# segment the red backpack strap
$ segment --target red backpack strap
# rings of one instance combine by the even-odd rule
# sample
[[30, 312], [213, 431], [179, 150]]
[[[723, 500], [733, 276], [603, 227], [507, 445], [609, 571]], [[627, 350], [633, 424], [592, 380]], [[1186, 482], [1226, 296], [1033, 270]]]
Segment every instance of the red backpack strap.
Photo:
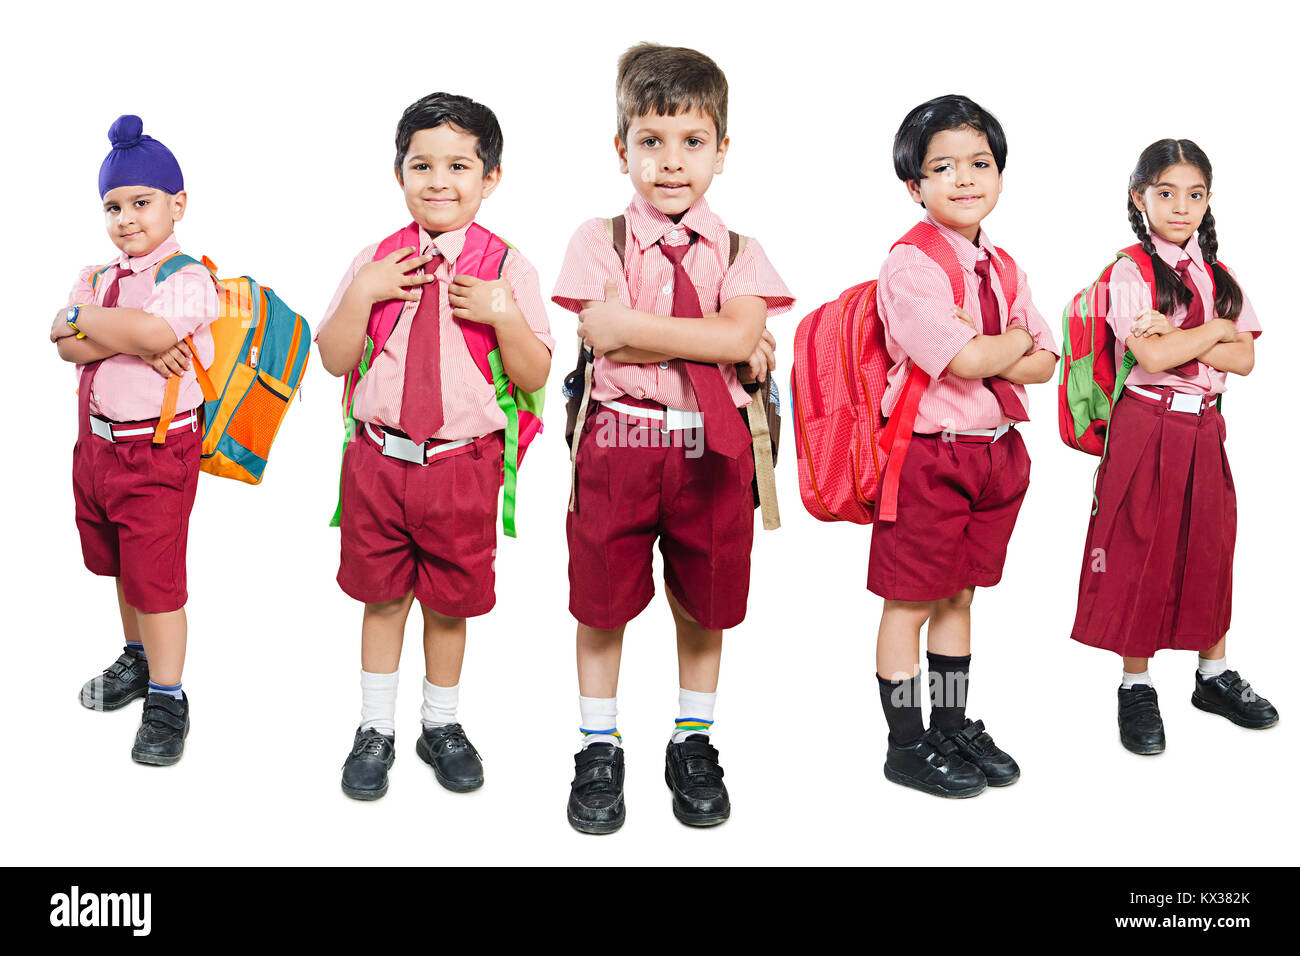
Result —
[[[367, 335], [374, 344], [371, 361], [373, 365], [373, 357], [382, 351], [401, 313], [406, 300], [392, 299], [377, 303], [372, 307], [367, 326]], [[418, 255], [419, 245], [419, 225], [413, 221], [408, 225], [387, 237], [379, 244], [371, 261], [377, 261], [404, 247], [413, 247]]]
[[1019, 268], [1014, 259], [1004, 249], [995, 246], [994, 250], [998, 256], [991, 257], [994, 269], [998, 276], [1007, 305], [1008, 313], [1017, 296]]
[[[488, 282], [501, 278], [504, 268], [504, 264], [510, 248], [504, 240], [473, 222], [466, 231], [465, 244], [455, 264], [456, 275], [468, 275]], [[495, 382], [489, 356], [498, 346], [495, 330], [490, 326], [472, 321], [460, 321], [460, 326], [471, 355], [476, 365], [489, 383]]]
[[915, 225], [901, 238], [894, 243], [891, 249], [899, 245], [910, 245], [916, 247], [942, 268], [948, 278], [953, 295], [954, 303], [960, 306], [965, 305], [964, 278], [955, 251], [935, 226], [927, 221], [923, 220]]

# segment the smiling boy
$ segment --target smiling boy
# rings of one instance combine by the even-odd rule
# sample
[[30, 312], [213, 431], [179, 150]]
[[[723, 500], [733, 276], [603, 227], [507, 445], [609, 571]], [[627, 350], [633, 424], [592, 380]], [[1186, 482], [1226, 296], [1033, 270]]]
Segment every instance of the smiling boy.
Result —
[[[495, 532], [506, 420], [494, 389], [476, 366], [461, 323], [480, 322], [494, 332], [505, 372], [518, 388], [533, 392], [546, 384], [552, 343], [535, 269], [510, 247], [495, 281], [456, 273], [481, 203], [501, 182], [502, 133], [492, 110], [463, 96], [435, 92], [408, 107], [397, 126], [395, 168], [420, 243], [378, 256], [380, 242], [362, 249], [345, 275], [316, 335], [323, 366], [335, 377], [358, 373], [351, 409], [358, 427], [345, 452], [342, 478], [340, 588], [365, 605], [362, 622], [362, 715], [342, 775], [342, 790], [354, 799], [373, 800], [385, 795], [392, 763], [398, 669], [405, 622], [412, 603], [418, 599], [424, 618], [425, 675], [417, 755], [432, 767], [439, 784], [457, 793], [482, 786], [482, 761], [456, 718], [467, 618], [488, 613], [495, 603]], [[396, 300], [402, 305], [381, 348], [367, 334], [373, 312]]]
[[[107, 232], [120, 255], [107, 265], [83, 268], [49, 335], [63, 360], [78, 364], [78, 437], [73, 454], [73, 488], [84, 563], [95, 574], [116, 577], [118, 605], [126, 646], [114, 664], [82, 687], [80, 703], [93, 710], [115, 710], [144, 695], [142, 718], [131, 753], [135, 762], [167, 766], [181, 760], [189, 727], [189, 702], [181, 684], [187, 637], [186, 545], [200, 464], [202, 395], [184, 338], [190, 337], [204, 366], [213, 361], [213, 342], [208, 327], [220, 310], [217, 290], [207, 269], [197, 264], [183, 266], [158, 281], [158, 266], [181, 252], [173, 232], [189, 202], [180, 167], [166, 146], [144, 133], [140, 117], [124, 114], [108, 132], [113, 147], [100, 168], [99, 183]], [[165, 406], [173, 399], [175, 412], [167, 429], [157, 428]], [[168, 378], [175, 372], [179, 390], [168, 391]]]
[[[875, 523], [871, 540], [868, 588], [885, 599], [878, 633], [877, 672], [881, 701], [890, 730], [884, 772], [888, 780], [940, 796], [963, 797], [1016, 782], [1020, 768], [965, 711], [970, 658], [970, 608], [976, 587], [990, 587], [1000, 580], [1009, 539], [1029, 482], [1030, 460], [1016, 424], [1027, 420], [1024, 384], [1046, 382], [1052, 375], [1058, 351], [1051, 333], [1033, 304], [1026, 276], [989, 238], [982, 225], [1001, 195], [1007, 140], [995, 117], [964, 96], [948, 95], [924, 103], [907, 114], [894, 139], [894, 167], [913, 201], [923, 206], [936, 243], [951, 249], [961, 273], [965, 299], [956, 306], [946, 270], [916, 244], [897, 244], [879, 272], [876, 302], [892, 364], [881, 410], [892, 415], [914, 364], [929, 375], [900, 473], [896, 521]], [[932, 724], [927, 732], [923, 722], [919, 650], [920, 629], [926, 623]]]
[[[774, 341], [764, 328], [767, 316], [787, 311], [794, 301], [754, 239], [740, 247], [703, 198], [715, 175], [722, 172], [728, 150], [726, 78], [711, 59], [693, 50], [644, 44], [627, 51], [618, 62], [616, 151], [621, 172], [631, 175], [634, 197], [619, 220], [584, 222], [571, 241], [552, 300], [579, 315], [579, 335], [595, 354], [587, 418], [574, 438], [575, 484], [567, 526], [571, 612], [576, 619], [582, 743], [567, 809], [570, 824], [584, 833], [611, 833], [624, 823], [622, 739], [617, 730], [617, 685], [624, 628], [653, 597], [652, 550], [657, 538], [664, 559], [666, 592], [675, 623], [679, 668], [679, 715], [666, 752], [666, 775], [677, 819], [691, 826], [711, 826], [727, 820], [731, 808], [717, 752], [710, 740], [724, 631], [745, 618], [753, 528], [752, 457], [749, 432], [738, 409], [751, 401], [737, 379], [735, 363], [744, 361], [761, 381], [772, 368]], [[666, 440], [612, 444], [604, 437], [631, 429], [658, 430]], [[621, 229], [623, 255], [614, 247]]]

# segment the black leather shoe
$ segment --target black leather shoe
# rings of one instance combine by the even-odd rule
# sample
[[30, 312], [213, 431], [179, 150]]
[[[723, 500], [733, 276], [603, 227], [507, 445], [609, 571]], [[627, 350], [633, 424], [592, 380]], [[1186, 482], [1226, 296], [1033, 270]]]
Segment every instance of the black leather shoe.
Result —
[[567, 816], [570, 824], [578, 831], [591, 834], [607, 834], [617, 831], [625, 821], [624, 786], [625, 771], [623, 749], [612, 744], [595, 743], [574, 754], [575, 772], [567, 807]]
[[1166, 746], [1163, 722], [1160, 714], [1156, 690], [1148, 684], [1138, 684], [1128, 689], [1120, 687], [1118, 691], [1118, 720], [1121, 743], [1131, 752], [1143, 755], [1152, 755], [1162, 753]]
[[1194, 706], [1204, 711], [1222, 716], [1240, 726], [1252, 729], [1263, 729], [1271, 727], [1279, 722], [1279, 714], [1267, 699], [1260, 697], [1247, 682], [1236, 671], [1227, 670], [1206, 681], [1197, 671], [1194, 691], [1191, 700]]
[[388, 789], [388, 772], [395, 761], [394, 737], [385, 735], [375, 728], [357, 729], [352, 748], [342, 767], [341, 788], [347, 796], [360, 800], [375, 800], [384, 796]]
[[722, 779], [724, 772], [718, 762], [718, 751], [711, 745], [708, 735], [692, 734], [680, 743], [669, 742], [666, 752], [665, 780], [672, 792], [672, 805], [674, 814], [679, 821], [689, 826], [704, 827], [721, 824], [729, 818], [730, 810], [729, 795]]
[[945, 735], [963, 759], [979, 768], [990, 787], [1002, 787], [1011, 785], [1019, 779], [1020, 770], [1015, 760], [997, 746], [986, 730], [982, 720], [973, 721], [967, 718], [962, 729], [956, 733]]
[[80, 691], [80, 703], [88, 709], [105, 711], [116, 710], [146, 694], [149, 680], [147, 660], [139, 651], [130, 647], [124, 647], [123, 652], [113, 663], [98, 676], [86, 682]]
[[137, 731], [131, 754], [133, 760], [142, 764], [165, 766], [177, 763], [183, 755], [184, 741], [190, 727], [188, 700], [184, 693], [180, 700], [163, 693], [149, 693], [145, 699], [141, 724]]
[[484, 782], [481, 758], [477, 751], [467, 738], [460, 723], [452, 723], [434, 728], [423, 728], [416, 744], [417, 756], [433, 768], [437, 781], [445, 788], [454, 792], [468, 792], [480, 788]]
[[890, 738], [884, 768], [884, 776], [892, 782], [937, 796], [949, 798], [964, 798], [976, 796], [985, 789], [987, 782], [980, 768], [963, 758], [953, 743], [937, 730], [927, 730], [921, 738], [910, 746], [899, 746]]

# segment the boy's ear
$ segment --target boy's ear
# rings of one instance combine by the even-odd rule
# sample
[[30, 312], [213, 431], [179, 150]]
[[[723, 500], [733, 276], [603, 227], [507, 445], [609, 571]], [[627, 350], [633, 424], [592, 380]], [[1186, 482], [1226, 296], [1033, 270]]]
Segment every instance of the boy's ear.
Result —
[[497, 167], [483, 177], [483, 198], [487, 198], [495, 189], [499, 184], [503, 174], [502, 166], [499, 163]]
[[404, 187], [404, 182], [401, 169], [396, 167], [395, 166], [394, 171], [395, 178], [399, 185]]
[[171, 212], [173, 222], [179, 222], [183, 217], [187, 203], [187, 193], [184, 190], [172, 195], [171, 200], [172, 207]]
[[722, 142], [719, 144], [714, 166], [714, 174], [721, 174], [723, 171], [726, 153], [729, 147], [730, 138], [728, 136], [723, 138]]
[[614, 143], [620, 164], [620, 173], [627, 174], [629, 171], [627, 156], [627, 146], [617, 134], [614, 138]]
[[924, 203], [921, 194], [918, 180], [906, 180], [905, 182], [909, 195], [913, 201], [919, 204], [924, 208]]

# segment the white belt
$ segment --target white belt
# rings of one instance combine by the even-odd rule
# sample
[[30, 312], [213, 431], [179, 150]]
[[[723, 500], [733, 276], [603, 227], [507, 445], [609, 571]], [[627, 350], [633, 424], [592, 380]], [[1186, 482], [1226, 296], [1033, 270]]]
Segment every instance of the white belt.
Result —
[[385, 456], [425, 466], [429, 460], [441, 454], [472, 444], [476, 439], [468, 438], [445, 442], [429, 449], [426, 443], [416, 443], [408, 438], [383, 431], [376, 431], [370, 422], [365, 422], [364, 427], [370, 436], [380, 448], [381, 453]]
[[1126, 385], [1126, 389], [1158, 402], [1165, 403], [1167, 408], [1182, 412], [1200, 415], [1211, 397], [1205, 394], [1182, 393], [1171, 389], [1164, 394], [1134, 385]]
[[[156, 429], [151, 426], [126, 429], [120, 427], [115, 429], [112, 422], [92, 414], [89, 418], [91, 432], [95, 435], [114, 444], [117, 440], [154, 433]], [[197, 431], [198, 415], [192, 409], [188, 416], [172, 421], [167, 428], [167, 432], [188, 426], [191, 431]]]
[[604, 401], [599, 403], [605, 407], [631, 417], [641, 418], [661, 423], [660, 430], [664, 432], [704, 427], [702, 414], [698, 411], [668, 407], [662, 411], [654, 409], [628, 405], [617, 401]]
[[980, 428], [963, 430], [947, 433], [949, 434], [984, 437], [990, 437], [991, 441], [996, 441], [1010, 431], [1013, 426], [1012, 424], [1003, 424], [993, 428]]

